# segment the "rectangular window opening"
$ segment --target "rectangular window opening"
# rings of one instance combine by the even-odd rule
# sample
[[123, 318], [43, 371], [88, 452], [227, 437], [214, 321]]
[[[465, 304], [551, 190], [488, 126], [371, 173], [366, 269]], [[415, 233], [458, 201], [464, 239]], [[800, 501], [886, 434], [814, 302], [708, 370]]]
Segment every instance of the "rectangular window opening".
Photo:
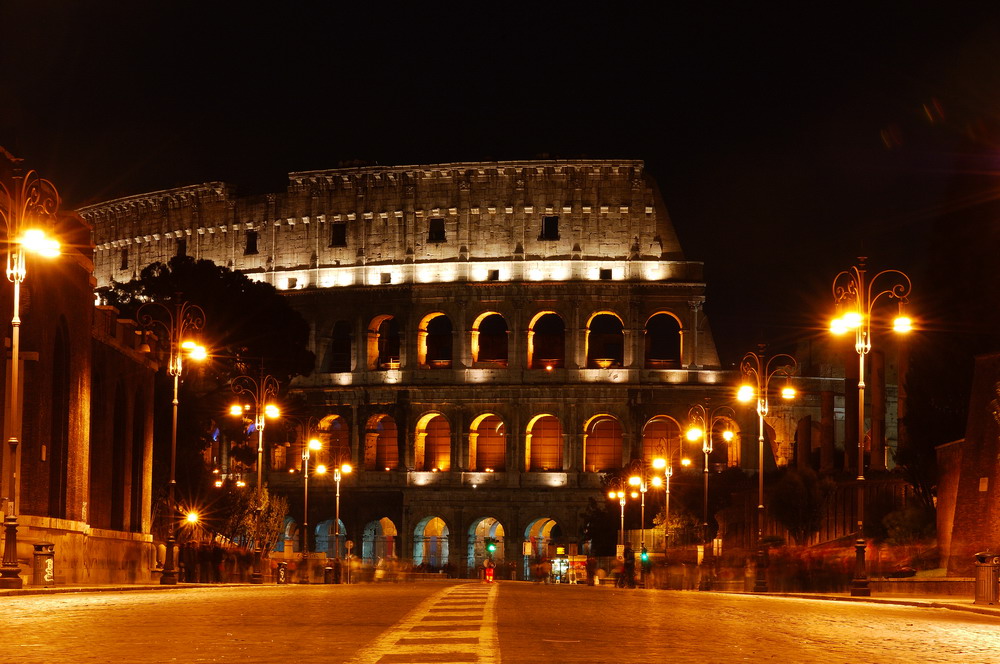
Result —
[[381, 275], [381, 284], [392, 284], [392, 274], [384, 272]]
[[442, 218], [431, 218], [429, 221], [427, 242], [432, 243], [441, 243], [446, 242], [444, 219]]
[[338, 222], [331, 225], [331, 233], [329, 247], [347, 247], [347, 223]]
[[246, 242], [244, 251], [244, 255], [254, 255], [259, 253], [257, 246], [258, 233], [253, 230], [246, 230]]
[[488, 281], [500, 281], [500, 269], [492, 269], [488, 271], [488, 278], [487, 276]]
[[545, 241], [559, 240], [559, 216], [544, 216], [542, 219], [542, 224], [541, 233], [538, 239]]
[[612, 280], [612, 269], [608, 268], [601, 268], [599, 271], [599, 280]]
[[187, 255], [186, 250], [187, 240], [183, 238], [177, 240], [176, 249], [176, 256], [180, 257], [184, 257]]
[[128, 260], [128, 248], [122, 248], [120, 255], [120, 269], [124, 270], [128, 268], [129, 261]]

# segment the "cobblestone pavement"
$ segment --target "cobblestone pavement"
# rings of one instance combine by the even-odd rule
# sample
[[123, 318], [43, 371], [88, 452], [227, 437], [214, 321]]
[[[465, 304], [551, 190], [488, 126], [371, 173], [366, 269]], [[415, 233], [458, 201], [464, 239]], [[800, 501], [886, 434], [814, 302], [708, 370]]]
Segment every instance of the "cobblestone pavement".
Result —
[[457, 662], [483, 664], [682, 662], [715, 663], [771, 661], [833, 663], [1000, 662], [1000, 615], [982, 615], [929, 607], [753, 595], [602, 588], [506, 582], [491, 585], [446, 581], [406, 584], [185, 587], [170, 589], [0, 597], [0, 664], [211, 662], [405, 664]]

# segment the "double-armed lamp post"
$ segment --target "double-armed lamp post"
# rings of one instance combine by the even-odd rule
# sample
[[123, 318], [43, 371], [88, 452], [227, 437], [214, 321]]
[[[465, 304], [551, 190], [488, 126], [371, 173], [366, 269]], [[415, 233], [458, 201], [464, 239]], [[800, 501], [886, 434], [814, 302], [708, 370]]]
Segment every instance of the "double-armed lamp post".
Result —
[[257, 521], [255, 528], [257, 534], [255, 538], [253, 560], [254, 566], [250, 583], [263, 584], [261, 528], [260, 520], [263, 507], [263, 499], [264, 477], [263, 472], [264, 462], [263, 453], [264, 449], [263, 440], [264, 430], [267, 418], [276, 418], [280, 416], [280, 408], [268, 400], [278, 395], [280, 385], [275, 377], [265, 374], [262, 367], [259, 377], [255, 378], [245, 374], [234, 378], [231, 385], [234, 393], [238, 396], [243, 396], [253, 403], [233, 404], [230, 409], [230, 415], [243, 417], [251, 416], [258, 438], [257, 461], [256, 505]]
[[[156, 302], [144, 304], [137, 312], [137, 321], [145, 332], [161, 331], [168, 343], [168, 357], [167, 372], [173, 379], [172, 417], [170, 471], [168, 490], [168, 535], [165, 559], [160, 581], [163, 585], [175, 585], [178, 581], [175, 561], [177, 508], [175, 501], [177, 432], [178, 425], [179, 384], [183, 369], [183, 361], [186, 353], [191, 359], [202, 360], [207, 356], [205, 348], [194, 341], [193, 335], [204, 327], [205, 315], [202, 308], [179, 299], [172, 307]], [[150, 353], [150, 346], [144, 342], [140, 347], [140, 351]]]
[[912, 321], [903, 311], [912, 287], [909, 276], [898, 270], [882, 270], [866, 281], [866, 257], [860, 257], [857, 265], [841, 272], [835, 278], [833, 284], [833, 296], [838, 315], [831, 323], [830, 330], [835, 334], [842, 334], [853, 330], [855, 337], [855, 349], [859, 357], [859, 373], [858, 392], [857, 529], [855, 569], [851, 587], [851, 596], [871, 596], [867, 574], [865, 558], [866, 541], [864, 535], [864, 448], [865, 418], [864, 414], [865, 368], [865, 357], [871, 350], [871, 326], [873, 309], [879, 298], [896, 299], [898, 303], [897, 315], [893, 320], [892, 329], [898, 333], [906, 333], [912, 330]]
[[0, 181], [0, 213], [6, 228], [7, 257], [6, 276], [13, 285], [13, 310], [11, 340], [11, 378], [7, 391], [7, 402], [10, 421], [7, 426], [8, 444], [6, 487], [7, 491], [3, 558], [0, 567], [0, 589], [17, 589], [23, 587], [17, 555], [18, 472], [23, 404], [20, 399], [19, 369], [20, 287], [26, 276], [26, 255], [31, 253], [51, 258], [59, 254], [59, 243], [48, 236], [39, 225], [50, 227], [54, 224], [60, 201], [59, 195], [53, 184], [32, 171], [25, 173], [15, 171], [9, 182]]
[[723, 405], [710, 409], [703, 404], [696, 404], [689, 409], [688, 417], [690, 424], [686, 434], [687, 439], [693, 443], [701, 441], [704, 458], [703, 475], [702, 543], [707, 545], [708, 539], [708, 523], [709, 519], [708, 510], [709, 486], [709, 456], [714, 450], [714, 440], [716, 425], [722, 424], [723, 428], [720, 434], [724, 441], [728, 443], [733, 440], [734, 435], [731, 425], [735, 417], [735, 413], [731, 407]]
[[[738, 399], [743, 402], [756, 401], [756, 410], [759, 422], [758, 451], [758, 504], [757, 515], [758, 545], [756, 574], [754, 592], [768, 592], [766, 573], [768, 557], [763, 535], [764, 515], [764, 448], [765, 438], [764, 419], [769, 410], [769, 395], [771, 378], [781, 376], [787, 379], [795, 372], [797, 365], [795, 358], [790, 355], [782, 353], [768, 357], [761, 346], [760, 352], [749, 351], [741, 361], [740, 367], [744, 382], [738, 390]], [[789, 400], [795, 397], [795, 390], [786, 383], [780, 391], [781, 397]]]

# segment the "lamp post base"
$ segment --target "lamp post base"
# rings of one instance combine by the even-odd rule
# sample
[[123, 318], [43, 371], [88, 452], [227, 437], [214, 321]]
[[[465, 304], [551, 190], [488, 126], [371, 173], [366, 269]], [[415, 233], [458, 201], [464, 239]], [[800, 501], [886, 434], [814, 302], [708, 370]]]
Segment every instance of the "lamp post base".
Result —
[[262, 552], [258, 549], [253, 552], [253, 570], [250, 579], [250, 584], [264, 584], [262, 569]]
[[863, 538], [859, 538], [855, 543], [856, 551], [855, 574], [851, 584], [850, 595], [856, 597], [866, 597], [871, 596], [871, 591], [867, 575], [865, 558], [866, 548], [866, 542]]
[[160, 585], [176, 585], [178, 582], [176, 559], [176, 541], [172, 533], [168, 538], [166, 545], [166, 552], [163, 569], [161, 574], [160, 581]]
[[20, 576], [20, 567], [17, 560], [17, 517], [12, 515], [6, 517], [4, 525], [5, 531], [3, 561], [0, 567], [0, 589], [23, 589], [23, 580]]
[[762, 542], [758, 548], [756, 564], [756, 574], [753, 592], [762, 593], [768, 592], [768, 586], [766, 573], [766, 569], [768, 565], [768, 554], [767, 549]]

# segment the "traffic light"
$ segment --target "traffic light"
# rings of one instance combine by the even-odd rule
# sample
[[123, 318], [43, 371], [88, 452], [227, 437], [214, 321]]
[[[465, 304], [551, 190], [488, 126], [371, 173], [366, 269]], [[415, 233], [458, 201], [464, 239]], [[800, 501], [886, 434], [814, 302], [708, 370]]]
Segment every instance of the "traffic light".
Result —
[[492, 541], [488, 543], [486, 548], [488, 553], [491, 555], [495, 553], [497, 546], [496, 548], [496, 543]]
[[648, 552], [646, 548], [644, 546], [641, 551], [641, 553], [640, 557], [642, 562], [644, 563], [648, 562], [649, 558]]

